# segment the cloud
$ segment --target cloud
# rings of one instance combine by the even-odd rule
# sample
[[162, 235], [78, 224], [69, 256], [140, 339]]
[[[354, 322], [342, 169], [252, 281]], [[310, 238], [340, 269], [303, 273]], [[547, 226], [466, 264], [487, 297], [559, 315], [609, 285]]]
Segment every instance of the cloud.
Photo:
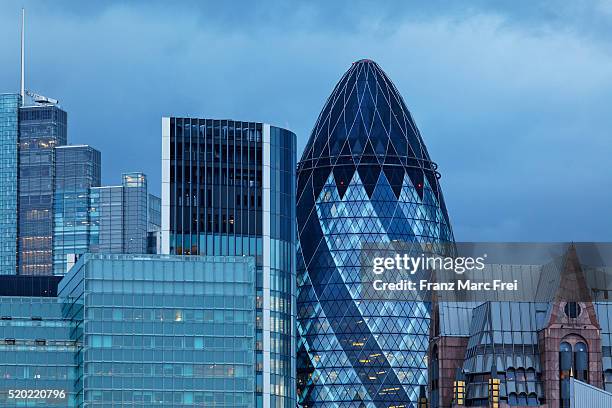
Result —
[[[443, 176], [442, 185], [458, 240], [610, 240], [611, 222], [604, 217], [612, 198], [606, 166], [610, 151], [609, 135], [612, 123], [607, 111], [612, 89], [612, 56], [608, 42], [612, 9], [607, 1], [581, 6], [540, 1], [524, 6], [515, 2], [434, 2], [417, 9], [410, 3], [334, 2], [330, 6], [322, 2], [293, 2], [241, 3], [181, 2], [179, 7], [165, 2], [28, 3], [28, 87], [60, 99], [69, 114], [69, 138], [72, 143], [89, 143], [102, 150], [104, 183], [118, 183], [121, 171], [145, 170], [155, 191], [159, 191], [160, 121], [161, 115], [187, 115], [265, 121], [290, 128], [297, 133], [301, 150], [321, 108], [336, 82], [353, 61], [367, 56], [379, 62], [403, 95]], [[18, 88], [18, 3], [0, 13], [0, 59], [0, 90], [10, 91]]]

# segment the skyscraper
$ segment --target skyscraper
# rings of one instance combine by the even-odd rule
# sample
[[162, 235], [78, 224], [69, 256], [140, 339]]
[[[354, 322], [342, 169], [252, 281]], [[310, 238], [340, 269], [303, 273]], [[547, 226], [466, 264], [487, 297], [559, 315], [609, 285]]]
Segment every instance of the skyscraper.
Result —
[[74, 263], [77, 257], [89, 251], [91, 235], [90, 194], [91, 187], [101, 186], [101, 155], [99, 151], [87, 145], [75, 145], [73, 146], [63, 146], [55, 148], [56, 162], [55, 166], [56, 170], [53, 215], [54, 219], [53, 244], [54, 275], [64, 275]]
[[146, 175], [142, 173], [123, 173], [121, 185], [96, 187], [91, 188], [90, 199], [90, 208], [92, 224], [92, 231], [90, 252], [97, 253], [110, 253], [143, 254], [147, 253], [148, 205], [148, 195]]
[[53, 209], [55, 174], [55, 147], [65, 145], [67, 141], [67, 113], [54, 103], [33, 101], [33, 103], [19, 108], [19, 139], [18, 210], [18, 238], [17, 242], [18, 256], [18, 275], [49, 275], [53, 273]]
[[18, 174], [18, 113], [22, 98], [17, 94], [0, 94], [0, 275], [15, 275], [17, 268], [17, 226], [18, 184], [17, 180]]
[[148, 198], [148, 215], [147, 238], [147, 253], [152, 254], [157, 254], [161, 253], [161, 198], [149, 193]]
[[427, 384], [427, 355], [430, 307], [422, 302], [398, 300], [375, 300], [364, 296], [360, 273], [362, 247], [399, 242], [427, 244], [427, 251], [444, 252], [443, 244], [454, 241], [438, 178], [437, 166], [432, 162], [414, 121], [397, 89], [378, 65], [370, 60], [361, 60], [354, 63], [337, 84], [319, 115], [297, 170], [298, 284], [298, 401], [305, 407], [364, 407], [415, 406], [421, 387]]
[[162, 119], [162, 253], [190, 255], [230, 255], [255, 257], [257, 270], [256, 289], [256, 407], [295, 408], [295, 335], [294, 331], [295, 257], [295, 159], [296, 137], [291, 131], [266, 124], [240, 121], [166, 117]]

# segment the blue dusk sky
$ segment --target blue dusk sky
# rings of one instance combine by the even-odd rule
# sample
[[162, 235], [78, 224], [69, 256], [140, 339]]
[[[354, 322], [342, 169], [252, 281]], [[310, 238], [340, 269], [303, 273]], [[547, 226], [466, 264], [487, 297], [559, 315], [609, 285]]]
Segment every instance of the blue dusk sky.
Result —
[[19, 85], [19, 12], [24, 5], [27, 12], [27, 88], [60, 100], [69, 117], [69, 143], [87, 143], [102, 151], [104, 184], [118, 184], [121, 172], [142, 170], [148, 174], [152, 191], [160, 193], [161, 116], [182, 115], [262, 121], [289, 128], [298, 135], [298, 160], [319, 112], [336, 82], [355, 60], [368, 57], [379, 63], [400, 90], [442, 175], [442, 185], [456, 240], [529, 241], [612, 241], [612, 1], [563, 2], [535, 1], [432, 1], [428, 2], [388, 1], [280, 1], [176, 2], [4, 1], [0, 7], [0, 92], [17, 92]]

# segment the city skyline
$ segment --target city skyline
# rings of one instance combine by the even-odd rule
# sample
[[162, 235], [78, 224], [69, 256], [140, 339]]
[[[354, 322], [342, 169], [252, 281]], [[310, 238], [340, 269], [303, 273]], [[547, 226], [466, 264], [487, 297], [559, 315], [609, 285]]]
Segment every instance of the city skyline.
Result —
[[[0, 16], [3, 37], [7, 39], [0, 47], [0, 60], [6, 68], [0, 74], [0, 85], [6, 92], [19, 89], [19, 12], [22, 5], [28, 10], [26, 87], [57, 99], [70, 114], [71, 143], [89, 143], [103, 153], [103, 185], [119, 177], [120, 172], [142, 170], [149, 176], [153, 193], [159, 193], [159, 120], [163, 115], [220, 117], [261, 120], [292, 129], [298, 136], [298, 150], [300, 154], [320, 106], [338, 74], [358, 58], [367, 57], [380, 62], [394, 79], [422, 130], [428, 137], [428, 146], [444, 174], [446, 199], [457, 240], [608, 240], [609, 221], [597, 218], [612, 198], [604, 186], [606, 157], [610, 153], [604, 141], [611, 123], [604, 106], [612, 84], [608, 67], [612, 62], [607, 44], [600, 40], [610, 21], [603, 4], [574, 10], [541, 2], [535, 11], [509, 5], [488, 6], [476, 3], [468, 7], [446, 5], [444, 12], [433, 9], [408, 10], [396, 4], [373, 10], [368, 21], [361, 17], [368, 4], [360, 3], [351, 12], [338, 5], [328, 10], [316, 4], [290, 10], [274, 2], [257, 7], [214, 8], [187, 3], [168, 14], [162, 3], [154, 3], [145, 11], [133, 5], [103, 3], [87, 11], [74, 2], [51, 7], [42, 3], [25, 2], [5, 7]], [[263, 91], [279, 96], [262, 104], [254, 103]], [[235, 18], [245, 22], [221, 31], [215, 29]], [[209, 55], [215, 55], [215, 64], [206, 63]], [[56, 40], [47, 47], [48, 33]], [[111, 148], [121, 140], [124, 149]], [[262, 24], [267, 18], [279, 24]], [[98, 127], [89, 126], [95, 117]], [[295, 22], [295, 29], [285, 32]]]
[[572, 7], [541, 0], [529, 4], [437, 1], [434, 5], [339, 0], [287, 4], [279, 0], [251, 3], [104, 1], [85, 7], [77, 1], [56, 4], [27, 0], [4, 7], [0, 19], [0, 153], [0, 406], [205, 406], [241, 408], [411, 408], [518, 407], [569, 408], [612, 406], [612, 259], [609, 175], [612, 75], [612, 48], [603, 40], [612, 30], [612, 0]]

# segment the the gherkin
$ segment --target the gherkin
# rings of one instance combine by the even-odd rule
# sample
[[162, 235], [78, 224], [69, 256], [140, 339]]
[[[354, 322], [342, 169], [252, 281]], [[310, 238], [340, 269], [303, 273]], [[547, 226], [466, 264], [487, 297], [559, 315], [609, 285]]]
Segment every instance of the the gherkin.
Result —
[[397, 89], [378, 65], [370, 60], [361, 60], [354, 63], [337, 84], [319, 116], [298, 167], [297, 218], [299, 239], [298, 262], [298, 398], [303, 407], [416, 407], [420, 386], [427, 384], [427, 354], [430, 308], [426, 303], [397, 300], [376, 300], [364, 295], [360, 278], [360, 249], [365, 245], [395, 242], [422, 243], [435, 252], [454, 239], [439, 183], [439, 176], [410, 113]]

